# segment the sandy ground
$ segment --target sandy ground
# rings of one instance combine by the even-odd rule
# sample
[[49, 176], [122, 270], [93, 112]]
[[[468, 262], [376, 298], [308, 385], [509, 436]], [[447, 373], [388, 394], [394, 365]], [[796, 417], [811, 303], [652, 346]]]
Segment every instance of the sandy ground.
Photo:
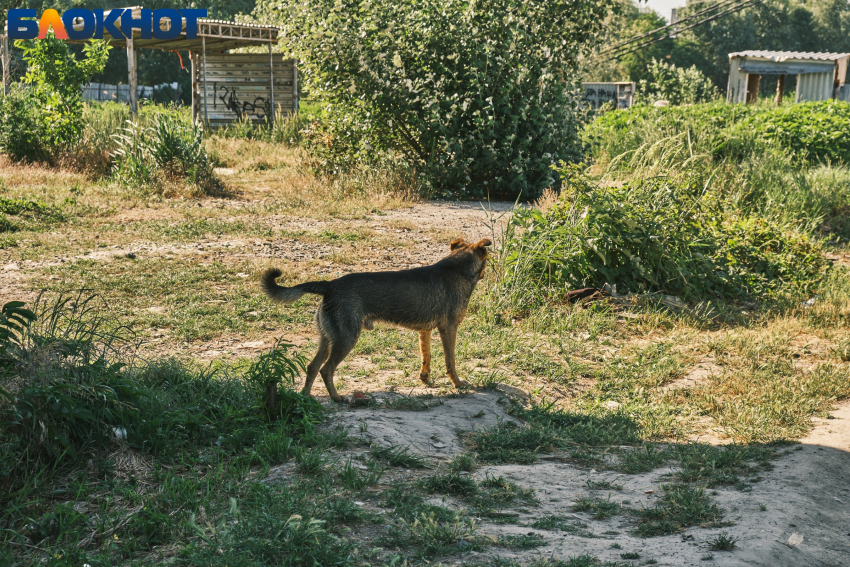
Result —
[[[548, 544], [530, 551], [518, 552], [495, 548], [476, 555], [476, 561], [499, 556], [525, 562], [541, 557], [563, 559], [587, 553], [606, 561], [621, 561], [620, 553], [638, 552], [642, 560], [655, 559], [661, 566], [733, 565], [838, 567], [850, 564], [850, 404], [845, 403], [832, 412], [832, 419], [819, 420], [811, 434], [774, 463], [775, 468], [765, 474], [747, 493], [725, 486], [711, 492], [731, 525], [721, 528], [691, 528], [679, 534], [650, 538], [631, 536], [632, 520], [620, 515], [604, 521], [593, 520], [589, 514], [571, 512], [571, 506], [578, 497], [609, 498], [632, 508], [653, 507], [672, 468], [657, 469], [651, 473], [630, 475], [581, 467], [562, 462], [559, 455], [546, 455], [535, 465], [486, 466], [475, 472], [475, 477], [502, 476], [526, 488], [534, 488], [541, 505], [520, 511], [518, 525], [482, 522], [481, 532], [492, 536], [541, 534]], [[463, 451], [458, 434], [513, 419], [506, 412], [507, 395], [492, 390], [432, 399], [427, 410], [413, 411], [368, 408], [340, 409], [334, 421], [361, 433], [374, 444], [405, 447], [436, 462], [445, 461]], [[593, 538], [531, 528], [527, 525], [541, 516], [558, 515], [586, 523]], [[732, 552], [710, 551], [706, 542], [723, 532], [739, 540]], [[589, 491], [587, 481], [607, 481], [624, 486], [621, 491]], [[382, 391], [375, 391], [378, 399], [393, 395]]]

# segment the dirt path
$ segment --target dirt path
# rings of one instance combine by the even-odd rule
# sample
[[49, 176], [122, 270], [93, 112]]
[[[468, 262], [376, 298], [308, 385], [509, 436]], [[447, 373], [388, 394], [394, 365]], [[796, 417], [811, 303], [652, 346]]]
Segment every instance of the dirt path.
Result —
[[[692, 528], [674, 535], [646, 538], [630, 535], [635, 522], [624, 515], [596, 521], [589, 514], [572, 512], [572, 506], [579, 497], [610, 499], [632, 509], [655, 506], [671, 468], [656, 469], [650, 473], [629, 475], [560, 462], [559, 455], [543, 456], [539, 465], [484, 466], [473, 474], [479, 479], [501, 475], [525, 488], [533, 488], [541, 504], [517, 511], [517, 520], [512, 525], [483, 520], [480, 531], [492, 536], [540, 534], [547, 543], [533, 550], [520, 552], [495, 547], [473, 557], [481, 562], [498, 556], [526, 563], [542, 556], [562, 560], [586, 553], [605, 561], [621, 561], [621, 554], [638, 553], [642, 560], [656, 559], [658, 565], [677, 566], [717, 565], [738, 566], [838, 567], [847, 565], [850, 557], [850, 485], [847, 474], [850, 469], [850, 404], [845, 403], [831, 414], [836, 419], [822, 420], [799, 446], [793, 446], [748, 492], [725, 486], [711, 491], [730, 525], [722, 528]], [[464, 451], [457, 433], [491, 426], [503, 420], [510, 420], [505, 408], [507, 397], [493, 390], [435, 399], [432, 407], [419, 411], [365, 408], [340, 410], [333, 421], [362, 433], [371, 442], [386, 446], [405, 446], [439, 464]], [[579, 527], [577, 534], [531, 528], [530, 523], [547, 516], [559, 516]], [[707, 542], [724, 532], [737, 539], [734, 551], [710, 551]], [[622, 485], [622, 490], [591, 490], [588, 480]], [[387, 394], [374, 392], [379, 398]]]

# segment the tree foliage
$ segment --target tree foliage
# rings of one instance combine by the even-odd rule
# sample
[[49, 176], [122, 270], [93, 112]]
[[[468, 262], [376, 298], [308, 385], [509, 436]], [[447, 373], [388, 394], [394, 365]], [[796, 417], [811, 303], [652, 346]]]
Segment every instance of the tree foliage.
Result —
[[78, 141], [83, 129], [83, 113], [82, 88], [90, 79], [93, 74], [102, 70], [107, 60], [110, 47], [106, 41], [92, 41], [84, 47], [83, 56], [78, 59], [68, 49], [67, 45], [51, 35], [42, 40], [16, 41], [15, 46], [22, 50], [28, 69], [22, 80], [27, 89], [16, 89], [14, 96], [0, 98], [0, 149], [17, 159], [48, 160], [70, 147]]
[[[692, 29], [679, 33], [676, 37], [657, 42], [615, 60], [605, 61], [603, 57], [590, 56], [583, 60], [583, 77], [587, 80], [648, 80], [649, 62], [654, 59], [685, 68], [695, 66], [711, 80], [718, 89], [725, 91], [729, 72], [728, 53], [746, 50], [768, 50], [822, 52], [850, 52], [850, 4], [844, 0], [765, 0]], [[666, 21], [658, 14], [646, 9], [640, 9], [630, 0], [617, 0], [620, 9], [607, 17], [604, 38], [600, 45], [600, 49], [636, 35], [665, 25]], [[688, 0], [686, 6], [678, 10], [680, 19], [719, 3], [721, 0]], [[762, 77], [762, 92], [769, 92], [775, 88], [776, 77]], [[790, 83], [786, 81], [786, 89], [794, 89], [795, 77], [789, 77]]]
[[709, 79], [693, 65], [687, 69], [653, 59], [648, 66], [650, 80], [641, 80], [639, 86], [639, 95], [641, 102], [647, 103], [659, 100], [665, 100], [675, 105], [700, 103], [709, 101], [717, 97], [717, 90]]
[[531, 198], [558, 180], [549, 167], [560, 160], [573, 160], [581, 156], [577, 132], [577, 100], [572, 92], [577, 57], [595, 38], [610, 4], [585, 0], [477, 0], [376, 1], [301, 0], [289, 3], [271, 1], [260, 5], [255, 13], [258, 20], [278, 22], [298, 59], [312, 97], [327, 103], [326, 119], [312, 134], [312, 147], [322, 169], [335, 173], [348, 167], [399, 157], [428, 174], [435, 190], [445, 196], [464, 197], [504, 196]]

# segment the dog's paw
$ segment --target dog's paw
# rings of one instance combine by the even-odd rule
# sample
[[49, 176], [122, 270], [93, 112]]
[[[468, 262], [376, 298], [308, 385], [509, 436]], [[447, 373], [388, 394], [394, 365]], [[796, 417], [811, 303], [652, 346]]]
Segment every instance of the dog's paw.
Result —
[[458, 389], [472, 389], [473, 387], [471, 384], [463, 380], [458, 380], [456, 384], [455, 382], [455, 387]]
[[430, 387], [431, 386], [430, 379], [430, 374], [424, 373], [420, 373], [419, 378], [425, 385]]

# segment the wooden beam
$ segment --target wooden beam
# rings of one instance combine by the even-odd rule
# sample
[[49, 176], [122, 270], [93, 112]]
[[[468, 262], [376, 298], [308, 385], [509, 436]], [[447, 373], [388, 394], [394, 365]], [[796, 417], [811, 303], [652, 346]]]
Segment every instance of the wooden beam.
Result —
[[129, 89], [129, 103], [131, 114], [138, 114], [138, 86], [137, 67], [136, 54], [133, 42], [133, 38], [129, 37], [127, 40], [127, 47], [128, 69], [129, 79], [128, 83]]
[[297, 64], [297, 60], [292, 60], [293, 80], [293, 93], [294, 99], [293, 110], [294, 114], [299, 112], [298, 71]]
[[189, 50], [189, 55], [191, 67], [191, 111], [193, 123], [197, 123], [198, 115], [197, 111], [198, 107], [199, 99], [197, 95], [197, 83], [196, 54]]
[[0, 52], [2, 55], [2, 72], [3, 92], [4, 96], [8, 96], [10, 88], [10, 69], [9, 69], [11, 57], [10, 56], [8, 36], [3, 34], [2, 39], [2, 43], [0, 43]]
[[775, 101], [777, 106], [780, 106], [782, 102], [784, 87], [784, 83], [786, 75], [781, 73], [778, 78], [776, 99]]
[[208, 117], [207, 110], [207, 93], [206, 70], [206, 47], [205, 38], [202, 37], [202, 66], [201, 73], [202, 71], [203, 103], [203, 114], [204, 122], [206, 123]]
[[271, 124], [274, 124], [275, 118], [275, 110], [274, 87], [274, 73], [273, 69], [274, 65], [274, 60], [272, 48], [272, 44], [270, 42], [268, 45], [269, 57], [269, 78], [270, 100], [270, 112]]

